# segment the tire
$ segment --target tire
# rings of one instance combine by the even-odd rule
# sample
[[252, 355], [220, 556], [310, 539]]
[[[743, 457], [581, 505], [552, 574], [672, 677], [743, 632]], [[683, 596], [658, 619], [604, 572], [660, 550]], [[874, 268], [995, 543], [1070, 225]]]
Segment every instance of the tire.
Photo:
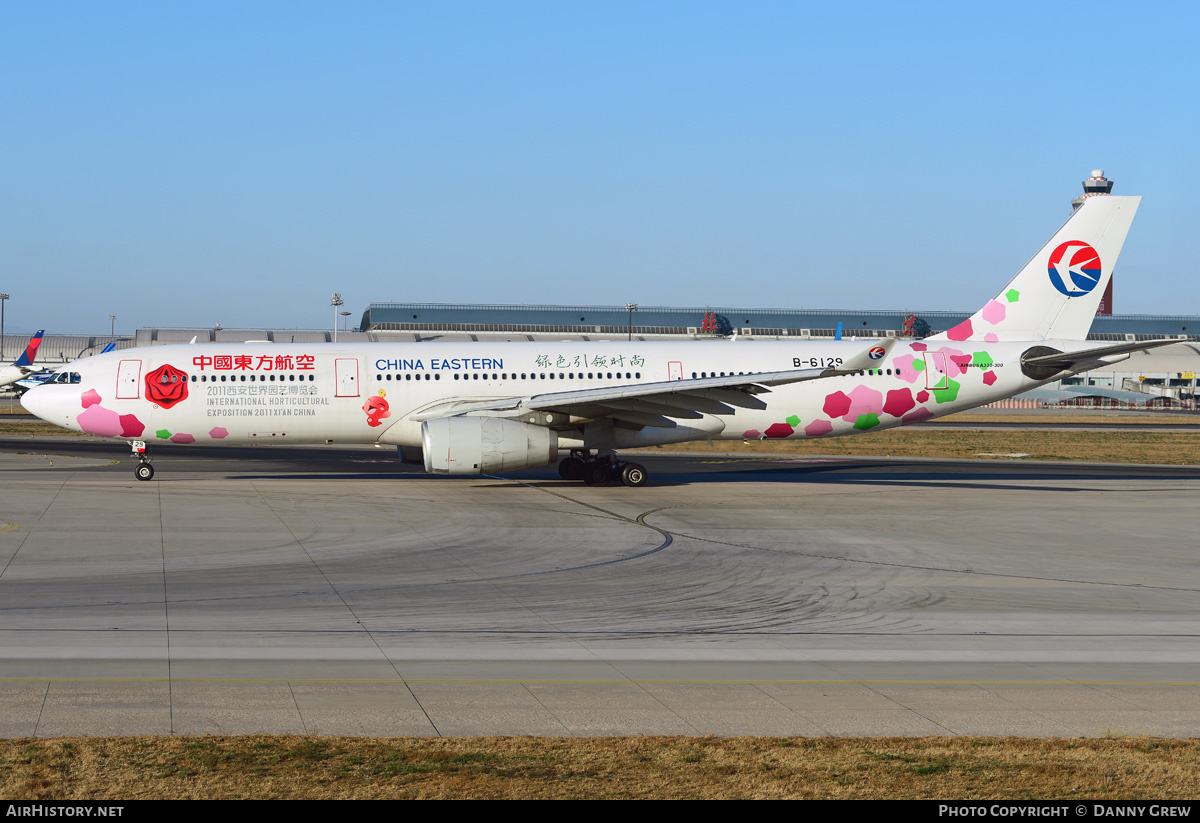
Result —
[[578, 481], [583, 479], [585, 466], [584, 461], [575, 457], [567, 457], [559, 463], [558, 470], [559, 474], [564, 480], [573, 481]]
[[592, 486], [605, 484], [609, 479], [609, 470], [608, 466], [597, 463], [589, 463], [584, 465], [583, 480], [586, 485]]
[[140, 481], [147, 481], [153, 478], [154, 474], [154, 468], [148, 463], [140, 463], [135, 469], [135, 477]]
[[626, 464], [622, 469], [621, 474], [621, 482], [625, 485], [631, 487], [640, 487], [646, 485], [648, 478], [648, 474], [644, 466], [640, 464], [631, 462]]

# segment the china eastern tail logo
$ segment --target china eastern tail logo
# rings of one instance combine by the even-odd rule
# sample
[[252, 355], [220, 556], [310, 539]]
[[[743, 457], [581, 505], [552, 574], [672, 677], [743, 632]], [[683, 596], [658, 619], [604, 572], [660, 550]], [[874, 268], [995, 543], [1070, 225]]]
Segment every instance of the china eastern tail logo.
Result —
[[877, 346], [869, 349], [868, 356], [873, 360], [877, 360], [885, 356], [886, 351], [882, 346]]
[[1068, 241], [1061, 244], [1051, 253], [1048, 263], [1048, 274], [1050, 281], [1058, 291], [1069, 297], [1082, 296], [1092, 291], [1100, 281], [1102, 273], [1102, 265], [1098, 254], [1092, 246], [1081, 241]]

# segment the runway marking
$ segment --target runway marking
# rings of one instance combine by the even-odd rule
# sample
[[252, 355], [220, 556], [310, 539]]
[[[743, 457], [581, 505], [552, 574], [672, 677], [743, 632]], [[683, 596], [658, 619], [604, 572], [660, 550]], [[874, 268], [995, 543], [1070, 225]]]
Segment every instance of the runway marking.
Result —
[[20, 528], [20, 524], [16, 523], [10, 523], [1, 528], [0, 529], [0, 533], [2, 533]]

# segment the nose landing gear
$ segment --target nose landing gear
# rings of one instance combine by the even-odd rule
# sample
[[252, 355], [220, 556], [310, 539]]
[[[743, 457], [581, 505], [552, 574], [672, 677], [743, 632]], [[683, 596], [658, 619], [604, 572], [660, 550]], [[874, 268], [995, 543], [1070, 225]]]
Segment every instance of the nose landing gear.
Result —
[[147, 451], [146, 444], [144, 441], [131, 441], [130, 444], [132, 451], [138, 458], [138, 464], [135, 468], [134, 473], [136, 478], [140, 481], [146, 481], [152, 479], [154, 475], [154, 469], [151, 464], [151, 459]]
[[613, 455], [593, 456], [585, 450], [573, 450], [570, 455], [559, 463], [559, 473], [562, 478], [570, 481], [581, 480], [588, 486], [602, 485], [611, 482], [619, 482], [626, 486], [637, 487], [647, 485], [648, 473], [644, 466], [638, 463], [620, 461]]

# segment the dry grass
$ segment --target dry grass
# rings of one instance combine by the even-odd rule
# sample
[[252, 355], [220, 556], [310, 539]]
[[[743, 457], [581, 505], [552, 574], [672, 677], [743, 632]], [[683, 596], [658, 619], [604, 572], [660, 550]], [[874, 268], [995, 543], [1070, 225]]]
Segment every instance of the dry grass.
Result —
[[884, 431], [861, 437], [844, 437], [825, 440], [723, 441], [687, 443], [661, 447], [661, 451], [752, 454], [778, 457], [791, 454], [816, 455], [855, 455], [903, 457], [980, 458], [984, 455], [1004, 456], [1018, 454], [1034, 460], [1066, 460], [1123, 463], [1200, 464], [1200, 432], [1058, 431], [996, 430], [941, 430], [933, 428], [907, 428]]
[[1200, 773], [1200, 742], [1192, 740], [1135, 739], [895, 738], [710, 738], [658, 737], [608, 738], [404, 738], [386, 739], [251, 736], [0, 740], [0, 795], [6, 799], [45, 799], [408, 798], [730, 798], [1117, 799], [1195, 797]]

